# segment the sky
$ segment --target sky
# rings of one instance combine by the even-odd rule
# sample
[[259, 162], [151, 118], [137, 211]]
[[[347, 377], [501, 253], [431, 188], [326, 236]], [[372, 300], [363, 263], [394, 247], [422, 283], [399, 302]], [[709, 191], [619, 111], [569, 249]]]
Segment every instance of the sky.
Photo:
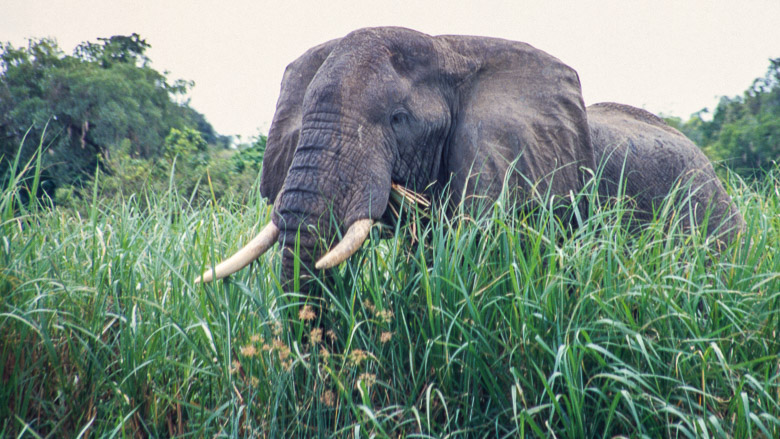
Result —
[[220, 134], [239, 135], [246, 141], [269, 130], [285, 66], [309, 48], [364, 26], [403, 26], [433, 35], [446, 34], [482, 35], [526, 42], [559, 58], [579, 72], [586, 105], [610, 100], [684, 118], [704, 108], [714, 109], [720, 96], [738, 96], [766, 71], [770, 58], [780, 57], [780, 0], [733, 1], [705, 0], [491, 1], [434, 0], [358, 1], [175, 0], [0, 0], [0, 41], [25, 46], [27, 38], [54, 37], [68, 54], [80, 43], [114, 35], [140, 34], [152, 47], [147, 53], [155, 70], [169, 72], [170, 80], [183, 79], [196, 82], [189, 95], [192, 107], [204, 114]]

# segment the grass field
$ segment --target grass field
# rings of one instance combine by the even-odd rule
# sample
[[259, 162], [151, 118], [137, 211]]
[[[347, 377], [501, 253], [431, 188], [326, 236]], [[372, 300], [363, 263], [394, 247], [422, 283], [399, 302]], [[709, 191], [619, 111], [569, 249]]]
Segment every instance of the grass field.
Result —
[[[662, 225], [673, 220], [668, 212], [643, 234], [631, 235], [620, 220], [629, 213], [620, 206], [592, 206], [590, 216], [574, 234], [566, 233], [546, 211], [530, 216], [510, 214], [500, 202], [479, 223], [459, 214], [449, 218], [434, 208], [428, 225], [415, 215], [388, 240], [373, 239], [336, 272], [321, 301], [282, 291], [279, 282], [280, 258], [278, 247], [225, 282], [195, 286], [192, 281], [206, 265], [231, 253], [267, 223], [271, 213], [255, 189], [197, 210], [172, 185], [168, 193], [140, 193], [119, 201], [102, 200], [97, 192], [81, 212], [48, 208], [13, 209], [19, 185], [12, 181], [3, 188], [0, 209], [0, 437], [546, 437], [569, 438], [633, 437], [699, 437], [780, 438], [780, 173], [777, 168], [765, 180], [749, 184], [731, 178], [729, 189], [749, 225], [744, 239], [718, 254], [702, 235], [666, 233]], [[31, 169], [16, 174], [34, 176]]]

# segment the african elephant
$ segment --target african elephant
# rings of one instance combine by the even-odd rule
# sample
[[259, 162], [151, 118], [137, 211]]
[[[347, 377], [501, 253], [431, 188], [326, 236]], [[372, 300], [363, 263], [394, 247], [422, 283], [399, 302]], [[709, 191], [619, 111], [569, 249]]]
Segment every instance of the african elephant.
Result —
[[[439, 197], [445, 191], [456, 202], [475, 199], [496, 200], [506, 179], [517, 198], [563, 206], [583, 187], [593, 162], [590, 135], [577, 72], [554, 57], [521, 42], [470, 36], [430, 36], [406, 28], [365, 28], [310, 49], [287, 67], [269, 134], [261, 178], [261, 194], [273, 202], [272, 220], [247, 246], [202, 276], [202, 281], [221, 278], [241, 269], [278, 241], [282, 246], [282, 283], [294, 279], [295, 249], [299, 247], [300, 273], [314, 273], [338, 265], [361, 246], [372, 224], [385, 213], [392, 182]], [[331, 248], [341, 233], [343, 238]]]
[[727, 242], [746, 227], [743, 218], [719, 181], [709, 160], [696, 145], [681, 133], [668, 125], [660, 118], [644, 110], [616, 103], [600, 103], [586, 107], [596, 164], [603, 166], [598, 190], [601, 197], [608, 198], [619, 196], [621, 179], [623, 184], [623, 194], [632, 198], [634, 205], [634, 225], [641, 225], [649, 222], [666, 197], [680, 184], [681, 189], [677, 196], [678, 209], [683, 228], [689, 228], [693, 225], [702, 226], [709, 210], [707, 234]]

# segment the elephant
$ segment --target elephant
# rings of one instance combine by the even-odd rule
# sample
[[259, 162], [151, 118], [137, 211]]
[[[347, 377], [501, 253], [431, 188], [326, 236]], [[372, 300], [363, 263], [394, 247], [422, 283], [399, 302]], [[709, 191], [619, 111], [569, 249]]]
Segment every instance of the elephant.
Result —
[[680, 213], [679, 219], [684, 230], [706, 225], [706, 233], [723, 243], [732, 241], [745, 227], [745, 221], [716, 175], [711, 163], [701, 150], [682, 133], [668, 125], [660, 118], [647, 111], [626, 105], [608, 102], [590, 105], [586, 110], [591, 133], [594, 158], [602, 173], [597, 190], [602, 200], [627, 195], [633, 202], [632, 225], [640, 227], [650, 222], [666, 197], [679, 186], [674, 208]]
[[505, 183], [517, 203], [543, 203], [563, 212], [586, 183], [594, 164], [589, 128], [578, 75], [573, 69], [549, 54], [524, 43], [488, 37], [444, 35], [432, 36], [400, 27], [363, 28], [312, 48], [286, 67], [269, 135], [261, 174], [260, 191], [273, 205], [270, 222], [242, 249], [197, 279], [206, 282], [230, 275], [253, 261], [277, 242], [282, 246], [282, 284], [288, 288], [295, 279], [300, 280], [300, 291], [308, 291], [305, 276], [314, 276], [343, 262], [362, 245], [375, 221], [382, 219], [393, 183], [436, 197], [450, 196], [453, 203], [498, 199]]

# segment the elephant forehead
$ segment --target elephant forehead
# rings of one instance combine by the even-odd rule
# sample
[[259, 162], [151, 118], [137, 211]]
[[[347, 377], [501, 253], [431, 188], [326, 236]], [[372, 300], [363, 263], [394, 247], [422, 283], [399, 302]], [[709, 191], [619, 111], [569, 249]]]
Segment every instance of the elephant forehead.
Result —
[[367, 63], [363, 64], [341, 64], [334, 66], [324, 65], [317, 74], [305, 93], [303, 104], [303, 112], [318, 111], [328, 111], [345, 115], [350, 109], [360, 114], [355, 115], [370, 120], [382, 118], [390, 106], [402, 100], [404, 96], [409, 94], [411, 87], [408, 79], [401, 77], [390, 68], [386, 68], [376, 63]]
[[342, 56], [346, 55], [363, 60], [367, 58], [377, 57], [391, 61], [398, 68], [403, 68], [408, 61], [414, 65], [425, 64], [435, 52], [435, 45], [433, 37], [413, 30], [402, 28], [387, 27], [383, 28], [369, 28], [356, 30], [343, 38], [333, 52]]
[[341, 40], [321, 66], [312, 83], [312, 87], [325, 87], [337, 84], [342, 95], [370, 99], [393, 98], [392, 94], [407, 91], [412, 83], [421, 75], [427, 77], [432, 73], [431, 64], [435, 64], [438, 56], [432, 37], [405, 29], [391, 28], [357, 30]]

